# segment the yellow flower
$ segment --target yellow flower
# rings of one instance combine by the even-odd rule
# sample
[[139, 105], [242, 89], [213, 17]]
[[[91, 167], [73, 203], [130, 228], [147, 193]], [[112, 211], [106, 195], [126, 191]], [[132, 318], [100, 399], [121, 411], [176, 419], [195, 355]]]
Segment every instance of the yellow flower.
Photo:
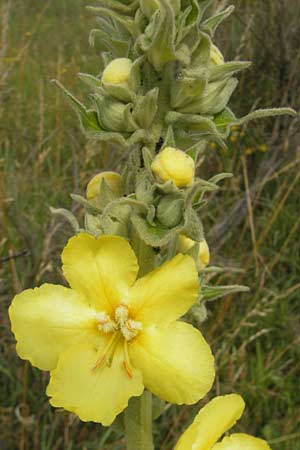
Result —
[[86, 193], [86, 197], [90, 200], [98, 196], [101, 186], [102, 180], [105, 180], [111, 190], [118, 195], [120, 194], [121, 186], [121, 175], [116, 172], [109, 171], [105, 171], [98, 174], [93, 177], [88, 184]]
[[218, 47], [213, 44], [211, 47], [210, 56], [210, 60], [213, 64], [218, 65], [224, 64], [224, 57]]
[[246, 434], [233, 434], [226, 437], [220, 442], [217, 442], [225, 432], [232, 428], [242, 415], [245, 405], [241, 396], [234, 394], [214, 398], [203, 408], [199, 412], [194, 421], [182, 435], [177, 444], [174, 450], [271, 450], [266, 441], [256, 438]]
[[[209, 264], [210, 258], [210, 253], [208, 245], [205, 239], [204, 239], [199, 242], [198, 267], [199, 269], [203, 269]], [[193, 247], [196, 243], [197, 242], [183, 235], [180, 235], [178, 241], [178, 251], [184, 253], [185, 253]]]
[[129, 78], [133, 63], [130, 59], [126, 58], [118, 58], [111, 61], [105, 69], [102, 75], [102, 80], [104, 83], [115, 84], [126, 84]]
[[124, 238], [113, 236], [102, 236], [97, 239], [85, 233], [81, 233], [69, 240], [62, 254], [63, 272], [71, 288], [55, 285], [45, 284], [38, 288], [26, 290], [15, 296], [9, 311], [13, 331], [17, 341], [17, 351], [20, 357], [28, 360], [39, 369], [51, 371], [47, 393], [53, 406], [62, 407], [76, 414], [84, 421], [92, 421], [110, 425], [118, 414], [126, 408], [130, 397], [141, 395], [145, 387], [164, 400], [179, 404], [191, 404], [196, 402], [208, 392], [214, 379], [214, 360], [209, 347], [199, 331], [189, 324], [177, 320], [196, 302], [198, 291], [198, 277], [194, 262], [191, 257], [180, 254], [152, 272], [136, 281], [138, 266], [136, 256], [128, 242]]
[[153, 172], [157, 177], [163, 181], [173, 181], [177, 187], [184, 187], [188, 185], [193, 181], [195, 172], [195, 164], [193, 159], [183, 151], [176, 149], [172, 147], [166, 147], [156, 156], [152, 163], [151, 167]]

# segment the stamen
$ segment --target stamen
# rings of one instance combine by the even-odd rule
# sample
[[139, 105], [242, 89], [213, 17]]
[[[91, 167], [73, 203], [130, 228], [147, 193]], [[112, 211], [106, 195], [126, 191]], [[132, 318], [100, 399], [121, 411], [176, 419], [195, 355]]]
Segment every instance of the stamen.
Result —
[[129, 378], [132, 378], [133, 376], [133, 370], [130, 361], [128, 349], [128, 344], [126, 340], [124, 342], [124, 356], [123, 367]]
[[127, 306], [123, 304], [121, 304], [116, 308], [115, 313], [115, 319], [120, 326], [124, 325], [127, 320], [129, 315], [129, 311]]
[[97, 326], [99, 330], [99, 331], [103, 331], [105, 333], [110, 333], [117, 330], [118, 328], [117, 323], [113, 320], [110, 317], [105, 311], [101, 312], [97, 313], [96, 312], [95, 317], [97, 321]]
[[[107, 365], [111, 365], [115, 350], [120, 337], [120, 333], [114, 333], [114, 334], [110, 339], [106, 347], [100, 357], [97, 361], [95, 365], [92, 369], [93, 371], [101, 367], [105, 361], [106, 360]], [[107, 357], [110, 352], [112, 352], [112, 355], [109, 355], [109, 359], [107, 362]]]

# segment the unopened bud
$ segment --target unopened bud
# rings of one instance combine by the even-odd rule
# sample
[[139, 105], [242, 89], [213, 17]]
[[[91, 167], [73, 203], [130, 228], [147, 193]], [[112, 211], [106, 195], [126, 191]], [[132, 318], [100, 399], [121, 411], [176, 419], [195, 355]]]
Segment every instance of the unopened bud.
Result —
[[156, 215], [161, 224], [169, 228], [177, 227], [181, 221], [183, 217], [184, 199], [179, 195], [175, 195], [171, 194], [163, 197], [160, 201], [157, 208], [157, 213]]
[[[209, 264], [210, 258], [210, 253], [208, 245], [205, 239], [202, 240], [198, 242], [199, 246], [198, 261], [197, 260], [199, 269], [203, 269]], [[197, 242], [183, 235], [179, 235], [178, 246], [178, 251], [184, 253], [188, 252]]]
[[160, 180], [165, 181], [173, 181], [177, 187], [184, 187], [188, 185], [193, 182], [194, 178], [195, 170], [195, 164], [193, 159], [183, 151], [170, 147], [166, 147], [157, 155], [152, 163], [151, 167], [153, 172]]
[[131, 60], [127, 58], [118, 58], [111, 61], [105, 69], [102, 75], [102, 82], [112, 84], [123, 84], [128, 82], [129, 77], [133, 64]]
[[93, 177], [88, 184], [86, 194], [87, 199], [91, 200], [98, 196], [100, 192], [102, 180], [106, 182], [111, 191], [117, 195], [120, 195], [121, 187], [121, 177], [118, 173], [110, 171], [106, 171], [98, 174]]

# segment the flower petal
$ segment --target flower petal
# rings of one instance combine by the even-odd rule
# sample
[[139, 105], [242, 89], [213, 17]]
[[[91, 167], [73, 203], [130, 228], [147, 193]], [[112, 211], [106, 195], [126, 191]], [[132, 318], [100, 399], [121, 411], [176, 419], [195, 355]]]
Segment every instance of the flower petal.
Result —
[[[212, 400], [200, 410], [194, 421], [182, 435], [177, 444], [174, 450], [190, 450], [194, 449], [201, 450], [211, 450], [212, 447], [223, 434], [232, 427], [241, 416], [245, 406], [244, 402], [241, 396], [234, 394], [217, 397]], [[244, 446], [239, 449], [244, 450]]]
[[271, 450], [267, 442], [261, 439], [253, 437], [249, 435], [245, 434], [233, 434], [224, 438], [221, 443], [217, 443], [211, 450]]
[[64, 275], [73, 289], [85, 294], [92, 306], [99, 310], [104, 310], [111, 313], [114, 306], [127, 296], [128, 289], [135, 281], [138, 271], [138, 266], [136, 257], [128, 242], [123, 238], [115, 236], [102, 236], [97, 239], [86, 233], [81, 233], [70, 239], [62, 254], [63, 268]]
[[190, 256], [180, 254], [157, 269], [138, 280], [130, 291], [129, 298], [129, 303], [133, 309], [133, 313], [136, 319], [144, 323], [158, 324], [162, 323], [167, 324], [177, 319], [187, 312], [197, 299], [198, 293], [198, 275], [194, 261]]
[[140, 371], [132, 368], [132, 377], [128, 375], [123, 367], [123, 362], [124, 358], [123, 353], [122, 346], [119, 346], [115, 352], [113, 361], [110, 367], [104, 364], [97, 369], [93, 370], [99, 356], [94, 348], [88, 344], [82, 344], [72, 347], [61, 354], [57, 367], [51, 374], [50, 382], [47, 389], [47, 395], [51, 397], [50, 402], [53, 406], [62, 407], [67, 410], [75, 413], [83, 421], [90, 421], [102, 423], [105, 426], [109, 426], [114, 420], [117, 415], [124, 410], [128, 403], [129, 398], [133, 396], [138, 396], [142, 394], [144, 388]]
[[214, 360], [210, 348], [199, 331], [192, 326], [182, 322], [175, 322], [165, 327], [160, 329], [154, 327], [146, 329], [135, 339], [129, 345], [129, 351], [131, 359], [134, 365], [142, 371], [145, 386], [151, 391], [159, 397], [172, 403], [181, 404], [191, 404], [196, 402], [206, 394], [211, 388], [214, 378]]
[[38, 288], [26, 290], [15, 296], [9, 309], [9, 313], [13, 332], [17, 341], [17, 352], [22, 359], [30, 360], [31, 364], [42, 370], [50, 370], [56, 367], [59, 354], [71, 345], [84, 339], [97, 342], [101, 333], [97, 332], [94, 311], [90, 309], [84, 297], [72, 290], [58, 285], [45, 284]]

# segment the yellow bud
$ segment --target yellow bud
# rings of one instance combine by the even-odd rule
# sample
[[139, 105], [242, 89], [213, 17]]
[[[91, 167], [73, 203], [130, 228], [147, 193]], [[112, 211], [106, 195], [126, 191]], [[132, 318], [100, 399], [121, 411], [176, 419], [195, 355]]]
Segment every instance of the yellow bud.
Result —
[[224, 64], [225, 61], [224, 60], [223, 54], [221, 52], [218, 47], [213, 44], [211, 48], [210, 55], [210, 60], [213, 64], [218, 65]]
[[[210, 258], [210, 253], [208, 245], [205, 239], [204, 239], [199, 242], [199, 244], [198, 265], [199, 269], [203, 269], [209, 264]], [[178, 246], [178, 251], [184, 253], [185, 253], [193, 247], [196, 243], [197, 242], [183, 235], [179, 235]]]
[[122, 84], [127, 82], [130, 74], [131, 69], [133, 64], [131, 60], [127, 58], [117, 58], [110, 62], [104, 71], [102, 75], [102, 79], [103, 83], [116, 84]]
[[173, 181], [176, 186], [180, 187], [184, 187], [188, 185], [193, 181], [195, 172], [195, 164], [193, 159], [183, 151], [170, 147], [166, 147], [156, 156], [152, 163], [151, 167], [153, 172], [160, 180], [165, 181]]
[[102, 172], [96, 175], [92, 178], [88, 184], [86, 192], [86, 197], [90, 200], [95, 198], [99, 193], [102, 180], [105, 180], [109, 187], [116, 195], [120, 195], [121, 187], [121, 175], [115, 172], [107, 171], [106, 172]]

